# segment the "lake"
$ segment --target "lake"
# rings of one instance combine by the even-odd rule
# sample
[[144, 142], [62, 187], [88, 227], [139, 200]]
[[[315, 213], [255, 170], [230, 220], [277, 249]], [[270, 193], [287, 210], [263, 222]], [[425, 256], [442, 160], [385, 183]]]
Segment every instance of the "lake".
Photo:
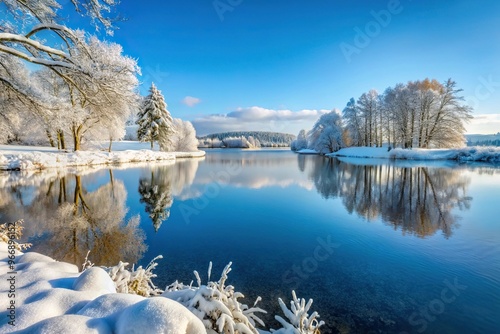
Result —
[[333, 159], [317, 156], [297, 155], [287, 150], [234, 150], [208, 150], [205, 158], [184, 160], [171, 164], [127, 165], [109, 169], [73, 171], [13, 172], [0, 174], [0, 217], [2, 222], [24, 218], [24, 240], [34, 244], [31, 250], [81, 266], [88, 251], [90, 260], [98, 265], [115, 265], [121, 260], [146, 266], [156, 255], [163, 254], [156, 271], [158, 278], [154, 281], [162, 288], [176, 280], [189, 284], [196, 269], [206, 283], [208, 263], [213, 260], [213, 278], [218, 278], [226, 263], [233, 262], [228, 282], [247, 297], [244, 301], [251, 305], [259, 294], [264, 299], [259, 305], [272, 314], [263, 317], [268, 328], [278, 328], [272, 315], [281, 313], [277, 301], [280, 296], [288, 305], [293, 288], [299, 297], [314, 299], [313, 307], [327, 324], [322, 329], [322, 333], [491, 333], [500, 331], [500, 293], [500, 168], [491, 165], [461, 164], [450, 162], [419, 162], [366, 159]]

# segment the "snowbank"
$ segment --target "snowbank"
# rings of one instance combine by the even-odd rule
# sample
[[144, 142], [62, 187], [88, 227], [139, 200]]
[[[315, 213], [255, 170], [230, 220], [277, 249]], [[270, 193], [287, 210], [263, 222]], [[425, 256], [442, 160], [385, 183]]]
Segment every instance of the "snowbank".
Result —
[[[187, 152], [161, 152], [144, 149], [137, 150], [133, 149], [121, 150], [109, 152], [99, 151], [58, 152], [52, 148], [0, 145], [0, 170], [27, 170], [53, 168], [62, 168], [80, 166], [113, 165], [128, 163], [159, 161], [175, 161], [176, 158], [187, 158], [204, 157], [205, 151]], [[144, 143], [132, 142], [127, 142], [122, 145], [124, 147], [138, 146]]]
[[315, 150], [311, 149], [303, 149], [296, 151], [296, 153], [303, 154], [318, 154], [320, 153]]
[[[89, 268], [81, 274], [76, 266], [62, 262], [58, 262], [46, 256], [32, 252], [23, 253], [16, 251], [14, 275], [8, 263], [8, 249], [6, 243], [0, 242], [0, 249], [0, 322], [0, 333], [8, 333], [14, 330], [24, 333], [152, 333], [178, 333], [195, 334], [206, 333], [205, 326], [193, 313], [176, 301], [162, 297], [147, 298], [135, 295], [116, 293], [115, 286], [109, 275], [101, 268]], [[8, 322], [13, 320], [14, 327]]]
[[389, 151], [386, 147], [379, 148], [369, 147], [349, 147], [327, 155], [331, 157], [375, 158], [399, 159], [414, 160], [454, 160], [462, 162], [474, 161], [494, 163], [500, 163], [500, 148], [486, 147], [469, 147], [458, 149], [405, 149], [397, 148]]

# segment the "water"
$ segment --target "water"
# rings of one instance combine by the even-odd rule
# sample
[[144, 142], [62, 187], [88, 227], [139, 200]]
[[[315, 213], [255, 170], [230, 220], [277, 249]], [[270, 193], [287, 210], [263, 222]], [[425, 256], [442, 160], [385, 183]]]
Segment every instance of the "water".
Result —
[[[158, 254], [164, 255], [156, 271], [158, 286], [163, 287], [177, 279], [187, 284], [194, 279], [193, 270], [198, 270], [205, 282], [209, 260], [215, 262], [212, 277], [216, 279], [229, 260], [234, 263], [228, 281], [247, 297], [244, 301], [250, 305], [259, 294], [265, 299], [260, 305], [273, 314], [281, 314], [276, 298], [281, 297], [288, 304], [293, 288], [300, 297], [315, 299], [313, 307], [327, 323], [322, 333], [493, 333], [499, 331], [500, 291], [500, 228], [498, 202], [500, 191], [500, 169], [493, 166], [461, 165], [449, 162], [395, 162], [384, 160], [347, 159], [343, 161], [315, 156], [299, 156], [284, 150], [243, 151], [239, 150], [210, 150], [205, 158], [180, 161], [173, 165], [146, 165], [70, 173], [48, 171], [33, 174], [11, 173], [0, 174], [0, 217], [2, 222], [25, 218], [25, 239], [35, 244], [31, 249], [80, 266], [89, 248], [90, 260], [100, 265], [114, 265], [120, 260], [145, 265]], [[264, 318], [268, 327], [278, 328], [270, 314]]]

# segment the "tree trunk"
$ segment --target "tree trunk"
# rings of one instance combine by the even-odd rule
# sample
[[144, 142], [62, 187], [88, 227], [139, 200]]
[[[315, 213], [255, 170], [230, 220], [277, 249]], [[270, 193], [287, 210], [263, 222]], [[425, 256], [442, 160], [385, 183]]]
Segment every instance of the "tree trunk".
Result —
[[152, 139], [151, 142], [151, 150], [153, 150], [154, 141]]
[[81, 126], [79, 126], [73, 125], [72, 131], [73, 135], [74, 147], [74, 151], [77, 151], [81, 149]]
[[61, 130], [57, 130], [57, 137], [58, 145], [58, 149], [62, 149], [65, 150], [66, 148], [64, 134], [65, 133]]
[[108, 152], [111, 152], [112, 146], [112, 139], [110, 138], [108, 150]]
[[55, 143], [53, 138], [52, 135], [49, 130], [46, 130], [46, 132], [49, 142], [51, 146], [51, 147], [55, 147]]

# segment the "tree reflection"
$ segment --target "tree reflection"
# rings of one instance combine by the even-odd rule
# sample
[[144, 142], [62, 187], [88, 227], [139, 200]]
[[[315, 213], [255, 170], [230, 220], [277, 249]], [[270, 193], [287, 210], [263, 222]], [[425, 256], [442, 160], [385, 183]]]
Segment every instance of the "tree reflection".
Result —
[[310, 174], [317, 190], [324, 198], [330, 198], [341, 197], [344, 205], [349, 213], [355, 213], [369, 220], [379, 217], [385, 222], [407, 233], [415, 234], [421, 237], [432, 235], [440, 229], [447, 238], [451, 235], [458, 218], [451, 213], [453, 208], [469, 209], [472, 198], [467, 195], [467, 189], [470, 182], [469, 178], [464, 176], [459, 170], [447, 168], [407, 167], [398, 167], [391, 163], [379, 165], [357, 165], [344, 163], [335, 159], [318, 158], [315, 162]]
[[145, 204], [145, 209], [152, 221], [154, 229], [157, 232], [165, 220], [167, 220], [170, 215], [170, 210], [169, 210], [173, 203], [171, 185], [167, 170], [159, 171], [154, 171], [152, 170], [149, 178], [141, 178], [139, 181], [139, 194], [141, 195], [140, 202]]
[[[110, 169], [108, 182], [93, 191], [87, 191], [81, 175], [47, 177], [34, 192], [30, 187], [19, 187], [24, 190], [16, 206], [24, 207], [24, 218], [29, 224], [29, 228], [25, 231], [33, 238], [39, 239], [31, 250], [43, 253], [60, 261], [65, 261], [80, 266], [84, 261], [86, 254], [90, 250], [89, 260], [98, 265], [116, 265], [120, 260], [132, 263], [136, 263], [142, 256], [146, 249], [144, 232], [139, 228], [139, 220], [137, 216], [124, 223], [124, 219], [128, 210], [126, 206], [127, 193], [122, 181], [114, 179]], [[23, 203], [23, 199], [29, 198], [31, 194], [30, 205]], [[16, 215], [15, 210], [8, 215]]]
[[139, 184], [138, 191], [141, 197], [140, 202], [145, 204], [145, 210], [151, 219], [154, 229], [157, 232], [161, 226], [170, 216], [170, 209], [173, 204], [173, 196], [179, 196], [184, 199], [183, 193], [186, 188], [193, 183], [199, 163], [199, 159], [190, 159], [186, 160], [181, 160], [172, 165], [160, 166], [152, 168], [149, 172], [139, 179]]

